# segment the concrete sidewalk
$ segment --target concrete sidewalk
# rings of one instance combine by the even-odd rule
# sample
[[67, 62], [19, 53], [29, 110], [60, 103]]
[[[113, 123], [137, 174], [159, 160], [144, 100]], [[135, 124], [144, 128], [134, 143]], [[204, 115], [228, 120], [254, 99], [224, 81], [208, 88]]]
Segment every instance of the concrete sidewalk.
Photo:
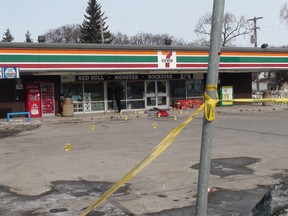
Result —
[[[112, 118], [119, 119], [127, 117], [134, 118], [139, 118], [155, 116], [156, 112], [155, 110], [139, 110], [135, 111], [123, 111], [121, 115], [115, 112], [100, 113], [82, 114], [76, 114], [72, 117], [63, 117], [59, 115], [52, 116], [32, 119], [32, 123], [41, 123], [59, 121], [65, 121], [74, 119], [75, 120], [82, 120], [84, 121], [96, 119], [101, 120], [108, 119], [108, 120]], [[240, 105], [216, 107], [216, 113], [229, 113], [262, 112], [270, 112], [288, 110], [288, 104], [286, 105], [272, 105], [268, 106], [256, 105]], [[28, 124], [27, 118], [21, 117], [12, 118], [11, 119], [11, 123], [8, 123], [5, 118], [0, 119], [0, 126], [20, 124]], [[183, 109], [182, 111], [178, 109], [174, 110], [172, 109], [168, 109], [170, 116], [187, 116], [197, 110], [197, 108], [193, 108], [191, 109]]]

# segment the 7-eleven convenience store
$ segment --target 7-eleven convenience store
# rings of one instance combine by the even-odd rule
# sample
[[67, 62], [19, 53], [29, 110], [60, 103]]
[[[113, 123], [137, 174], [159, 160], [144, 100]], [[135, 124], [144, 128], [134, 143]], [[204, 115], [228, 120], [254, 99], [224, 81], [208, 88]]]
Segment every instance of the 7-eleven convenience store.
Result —
[[[115, 94], [120, 92], [121, 98], [121, 106], [124, 111], [155, 108], [168, 109], [179, 99], [187, 99], [202, 98], [208, 64], [209, 48], [190, 47], [152, 46], [127, 46], [80, 44], [73, 44], [9, 43], [0, 43], [0, 88], [1, 92], [0, 101], [0, 116], [5, 117], [7, 112], [30, 111], [33, 107], [38, 109], [38, 117], [53, 115], [61, 112], [61, 99], [70, 98], [73, 102], [75, 113], [90, 113], [115, 111]], [[252, 93], [251, 82], [251, 73], [267, 70], [288, 70], [288, 49], [234, 48], [223, 48], [220, 57], [220, 66], [219, 85], [233, 86], [234, 97], [250, 98]]]

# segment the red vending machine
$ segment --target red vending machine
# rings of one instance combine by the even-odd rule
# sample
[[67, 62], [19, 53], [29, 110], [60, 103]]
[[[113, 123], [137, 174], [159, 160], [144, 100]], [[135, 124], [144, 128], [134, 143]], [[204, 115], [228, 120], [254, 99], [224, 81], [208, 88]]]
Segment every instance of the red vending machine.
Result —
[[31, 117], [42, 117], [41, 105], [40, 88], [40, 84], [38, 83], [27, 83], [25, 88], [26, 90], [26, 100], [28, 112], [30, 112]]
[[54, 84], [52, 83], [41, 83], [41, 92], [42, 108], [42, 112], [43, 116], [54, 116], [55, 114], [55, 108], [54, 91]]

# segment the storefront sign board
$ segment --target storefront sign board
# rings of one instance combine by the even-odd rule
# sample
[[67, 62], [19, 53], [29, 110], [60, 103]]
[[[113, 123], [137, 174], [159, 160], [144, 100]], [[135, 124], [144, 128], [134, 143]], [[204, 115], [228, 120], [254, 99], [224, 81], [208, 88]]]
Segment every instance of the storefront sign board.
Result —
[[95, 81], [114, 80], [166, 80], [179, 79], [184, 80], [189, 79], [193, 79], [193, 74], [141, 74], [143, 75], [135, 74], [122, 74], [120, 75], [80, 75], [76, 76], [76, 81]]

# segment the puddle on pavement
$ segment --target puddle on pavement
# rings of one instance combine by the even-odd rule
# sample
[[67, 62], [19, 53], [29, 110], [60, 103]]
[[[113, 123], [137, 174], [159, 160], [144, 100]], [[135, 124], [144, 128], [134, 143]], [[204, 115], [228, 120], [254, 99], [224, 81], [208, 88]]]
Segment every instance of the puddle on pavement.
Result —
[[[55, 215], [58, 213], [62, 215], [80, 215], [81, 209], [76, 212], [71, 211], [68, 206], [60, 206], [59, 201], [64, 200], [77, 200], [84, 196], [88, 196], [99, 197], [115, 183], [104, 182], [100, 182], [80, 180], [81, 181], [57, 181], [51, 182], [51, 190], [40, 195], [34, 196], [30, 196], [18, 194], [14, 192], [11, 188], [4, 186], [0, 186], [0, 211], [1, 215], [26, 216], [42, 216]], [[130, 184], [126, 184], [119, 189], [111, 196], [123, 196], [127, 195]], [[94, 211], [92, 215], [104, 215], [100, 212]]]
[[[249, 165], [260, 162], [261, 160], [257, 158], [245, 157], [237, 157], [233, 158], [226, 158], [212, 159], [211, 162], [211, 166], [210, 171], [211, 175], [215, 175], [220, 177], [222, 178], [227, 176], [236, 175], [242, 175], [251, 174], [255, 171], [254, 170], [248, 167]], [[199, 163], [192, 166], [190, 167], [194, 169], [199, 169]]]

